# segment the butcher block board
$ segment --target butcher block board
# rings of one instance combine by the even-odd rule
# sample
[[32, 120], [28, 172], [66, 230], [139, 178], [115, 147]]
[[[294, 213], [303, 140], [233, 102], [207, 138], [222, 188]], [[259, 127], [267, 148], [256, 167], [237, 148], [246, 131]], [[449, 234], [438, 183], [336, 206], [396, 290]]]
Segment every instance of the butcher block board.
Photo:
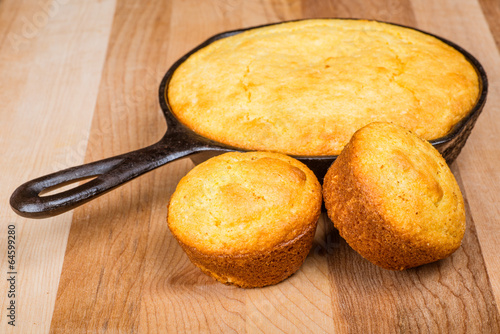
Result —
[[[0, 333], [161, 333], [165, 332], [368, 333], [421, 332], [426, 333], [500, 333], [500, 318], [497, 303], [500, 299], [500, 138], [500, 2], [493, 0], [380, 0], [376, 1], [248, 0], [170, 0], [4, 0], [0, 2], [0, 97], [1, 192], [0, 229]], [[157, 99], [157, 88], [164, 73], [180, 56], [212, 35], [228, 30], [286, 20], [321, 17], [349, 17], [375, 19], [412, 26], [441, 36], [459, 44], [479, 59], [489, 76], [490, 87], [487, 104], [462, 153], [451, 167], [466, 200], [467, 228], [461, 248], [450, 257], [439, 262], [400, 272], [382, 270], [361, 258], [342, 240], [324, 213], [320, 218], [315, 242], [302, 268], [290, 278], [275, 286], [247, 290], [217, 283], [191, 264], [166, 227], [167, 203], [180, 178], [194, 166], [189, 159], [178, 160], [139, 178], [71, 212], [46, 220], [30, 220], [14, 215], [8, 204], [9, 197], [16, 187], [29, 179], [65, 168], [131, 151], [156, 142], [166, 130]], [[7, 255], [9, 230], [15, 235], [14, 268]], [[9, 316], [12, 303], [15, 307], [13, 325]]]

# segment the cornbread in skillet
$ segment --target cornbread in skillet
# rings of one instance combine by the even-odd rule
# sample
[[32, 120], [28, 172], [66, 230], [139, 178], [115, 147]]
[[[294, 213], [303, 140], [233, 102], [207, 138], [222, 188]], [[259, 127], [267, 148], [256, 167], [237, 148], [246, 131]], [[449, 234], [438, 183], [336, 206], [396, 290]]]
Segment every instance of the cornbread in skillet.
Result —
[[325, 176], [323, 187], [323, 194], [328, 214], [340, 234], [354, 250], [373, 263], [387, 269], [401, 270], [432, 262], [447, 257], [459, 247], [465, 231], [465, 215], [463, 198], [454, 176], [439, 153], [428, 143], [407, 130], [393, 124], [385, 123], [373, 123], [357, 131]]
[[472, 109], [478, 97], [479, 91], [478, 77], [473, 67], [460, 52], [434, 37], [408, 28], [366, 20], [318, 19], [291, 22], [254, 29], [216, 41], [193, 54], [175, 70], [168, 87], [168, 100], [173, 112], [180, 121], [201, 135], [229, 145], [250, 150], [268, 150], [294, 155], [338, 155], [356, 130], [374, 121], [393, 122], [409, 129], [426, 140], [438, 139], [443, 136]]
[[234, 152], [217, 156], [195, 167], [180, 181], [170, 200], [168, 211], [168, 226], [192, 262], [204, 272], [223, 283], [236, 285], [242, 287], [260, 287], [278, 283], [292, 274], [301, 266], [311, 247], [322, 202], [321, 187], [313, 172], [300, 162], [283, 154], [262, 152], [238, 153]]

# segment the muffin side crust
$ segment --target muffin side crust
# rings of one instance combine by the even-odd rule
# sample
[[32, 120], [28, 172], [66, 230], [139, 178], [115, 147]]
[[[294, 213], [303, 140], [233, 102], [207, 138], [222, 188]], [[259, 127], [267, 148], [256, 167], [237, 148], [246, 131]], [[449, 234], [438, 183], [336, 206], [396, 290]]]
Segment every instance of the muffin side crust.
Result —
[[326, 174], [323, 189], [323, 194], [328, 214], [340, 234], [354, 250], [373, 263], [387, 269], [401, 270], [432, 262], [447, 257], [459, 247], [465, 231], [465, 212], [463, 199], [459, 187], [444, 160], [429, 143], [419, 138], [407, 130], [395, 125], [386, 123], [373, 123], [358, 131]]

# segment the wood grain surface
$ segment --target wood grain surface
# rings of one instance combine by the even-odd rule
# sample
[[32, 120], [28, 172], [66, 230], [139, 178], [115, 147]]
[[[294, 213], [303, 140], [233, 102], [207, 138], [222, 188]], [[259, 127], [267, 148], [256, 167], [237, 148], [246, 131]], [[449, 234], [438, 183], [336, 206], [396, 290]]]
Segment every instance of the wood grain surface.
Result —
[[[500, 259], [496, 253], [500, 242], [500, 106], [500, 3], [495, 0], [375, 0], [329, 0], [240, 0], [1, 0], [0, 5], [0, 100], [3, 108], [0, 114], [0, 146], [3, 159], [0, 202], [0, 333], [161, 333], [165, 332], [362, 333], [500, 333], [500, 318], [496, 301], [500, 301]], [[166, 70], [182, 55], [212, 35], [228, 30], [284, 20], [321, 17], [352, 17], [382, 20], [413, 26], [450, 39], [465, 48], [480, 60], [489, 76], [490, 88], [487, 104], [465, 148], [452, 167], [466, 200], [467, 228], [462, 247], [450, 257], [436, 263], [401, 272], [384, 271], [362, 259], [340, 237], [324, 213], [321, 217], [313, 248], [301, 269], [281, 284], [260, 289], [241, 289], [217, 283], [191, 264], [166, 227], [167, 203], [179, 180], [194, 166], [189, 159], [178, 160], [143, 176], [71, 212], [51, 219], [35, 221], [15, 216], [8, 204], [9, 196], [18, 185], [30, 179], [59, 169], [124, 153], [156, 142], [167, 130], [157, 100], [158, 85]], [[6, 254], [8, 224], [16, 227], [16, 327], [8, 325], [8, 265]]]

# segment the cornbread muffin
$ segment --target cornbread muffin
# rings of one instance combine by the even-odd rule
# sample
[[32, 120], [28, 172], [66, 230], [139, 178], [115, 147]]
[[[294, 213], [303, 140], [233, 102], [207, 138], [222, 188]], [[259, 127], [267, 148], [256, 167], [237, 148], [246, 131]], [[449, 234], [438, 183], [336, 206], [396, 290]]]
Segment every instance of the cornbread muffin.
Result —
[[401, 270], [432, 262], [447, 257], [459, 247], [465, 231], [465, 215], [463, 198], [452, 173], [439, 153], [428, 143], [407, 130], [393, 124], [385, 123], [373, 123], [357, 131], [324, 177], [323, 194], [328, 214], [340, 234], [354, 250], [373, 263], [387, 269]]
[[180, 182], [171, 198], [168, 208], [168, 226], [192, 262], [204, 272], [223, 283], [236, 285], [242, 287], [260, 287], [278, 283], [292, 274], [301, 266], [311, 247], [322, 203], [321, 187], [313, 172], [300, 162], [283, 154], [262, 152], [238, 153], [233, 151], [210, 159], [191, 170]]
[[181, 122], [201, 135], [222, 143], [249, 150], [266, 150], [304, 156], [338, 155], [356, 130], [374, 121], [393, 122], [409, 129], [426, 140], [437, 139], [447, 134], [453, 126], [470, 111], [478, 99], [479, 83], [476, 71], [460, 52], [432, 36], [407, 28], [373, 21], [336, 19], [316, 19], [283, 23], [249, 30], [214, 42], [194, 53], [175, 70], [168, 87], [168, 100], [174, 114]]

